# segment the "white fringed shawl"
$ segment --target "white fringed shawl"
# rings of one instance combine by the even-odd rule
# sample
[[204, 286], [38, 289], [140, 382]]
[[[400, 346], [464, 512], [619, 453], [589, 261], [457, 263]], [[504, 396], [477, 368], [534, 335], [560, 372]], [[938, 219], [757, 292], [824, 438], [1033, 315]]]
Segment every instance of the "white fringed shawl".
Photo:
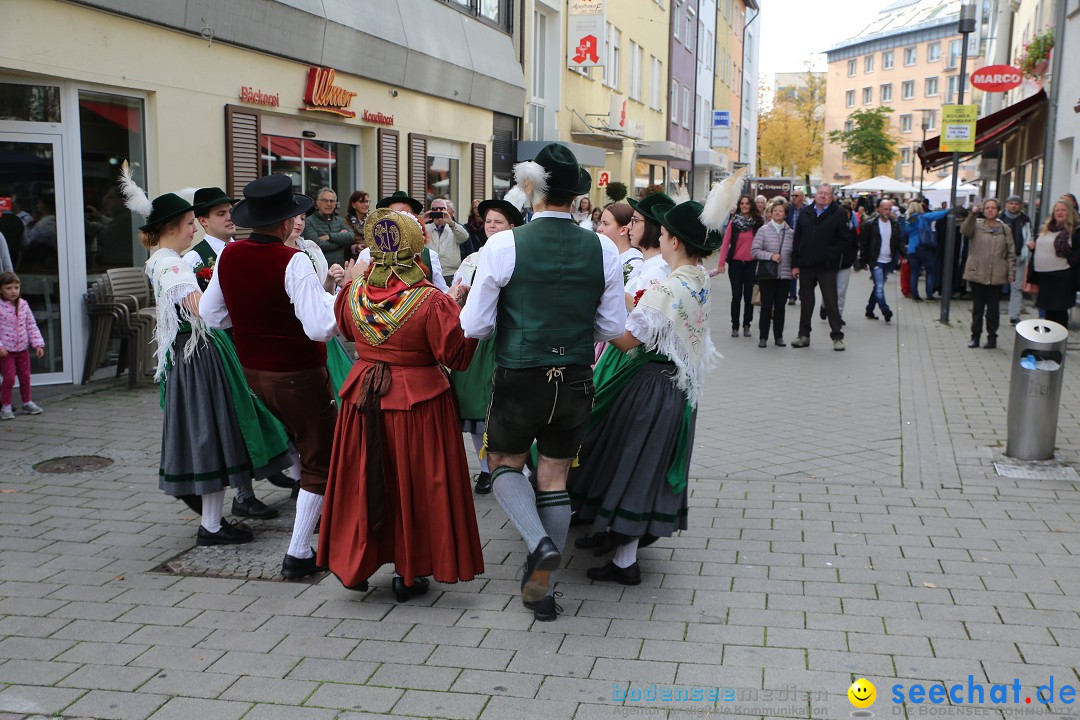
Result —
[[157, 319], [155, 335], [157, 364], [155, 374], [155, 381], [162, 381], [169, 363], [173, 345], [181, 323], [186, 322], [191, 325], [191, 337], [184, 347], [184, 358], [189, 359], [208, 338], [208, 329], [202, 318], [189, 312], [182, 304], [185, 297], [192, 292], [199, 292], [199, 287], [195, 274], [179, 254], [172, 250], [161, 248], [151, 255], [145, 266], [146, 275], [151, 279], [157, 307]]
[[696, 407], [705, 373], [714, 366], [719, 356], [712, 343], [709, 328], [710, 306], [710, 279], [707, 272], [697, 264], [678, 267], [662, 282], [646, 290], [628, 317], [626, 329], [641, 342], [645, 350], [663, 354], [675, 363], [677, 372], [673, 382], [686, 393], [691, 407]]

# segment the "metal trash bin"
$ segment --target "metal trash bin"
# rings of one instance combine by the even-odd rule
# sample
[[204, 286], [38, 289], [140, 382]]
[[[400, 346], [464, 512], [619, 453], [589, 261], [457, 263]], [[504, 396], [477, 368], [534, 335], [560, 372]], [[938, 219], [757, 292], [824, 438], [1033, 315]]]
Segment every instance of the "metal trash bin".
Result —
[[1042, 319], [1032, 319], [1017, 323], [1012, 363], [1007, 422], [1008, 433], [1006, 455], [1019, 460], [1049, 460], [1053, 458], [1064, 373], [1064, 362], [1069, 330], [1059, 324]]

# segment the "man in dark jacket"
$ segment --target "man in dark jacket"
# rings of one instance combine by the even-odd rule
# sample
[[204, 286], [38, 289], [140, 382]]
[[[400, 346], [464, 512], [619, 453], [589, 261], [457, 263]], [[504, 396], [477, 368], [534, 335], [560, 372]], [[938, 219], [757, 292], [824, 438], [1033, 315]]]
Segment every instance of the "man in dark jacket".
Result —
[[884, 289], [887, 276], [897, 265], [900, 257], [905, 251], [904, 234], [901, 230], [899, 224], [892, 214], [892, 201], [882, 199], [877, 205], [877, 215], [864, 222], [860, 232], [860, 265], [867, 267], [871, 270], [874, 285], [866, 309], [866, 318], [876, 320], [875, 306], [880, 307], [886, 322], [890, 322], [893, 314], [887, 303]]
[[834, 200], [833, 190], [829, 184], [823, 184], [817, 188], [814, 205], [801, 212], [795, 227], [792, 262], [792, 275], [800, 281], [800, 301], [801, 307], [799, 336], [791, 345], [796, 348], [808, 348], [815, 303], [815, 288], [820, 285], [823, 303], [830, 326], [835, 351], [843, 351], [844, 347], [837, 291], [837, 274], [845, 247], [850, 246], [851, 238], [847, 215]]
[[[786, 214], [786, 223], [794, 230], [800, 216], [803, 211], [808, 209], [805, 198], [805, 191], [800, 187], [795, 187], [792, 191], [790, 204], [788, 206]], [[789, 285], [789, 292], [788, 305], [794, 305], [797, 297], [797, 292], [798, 280], [793, 280]]]

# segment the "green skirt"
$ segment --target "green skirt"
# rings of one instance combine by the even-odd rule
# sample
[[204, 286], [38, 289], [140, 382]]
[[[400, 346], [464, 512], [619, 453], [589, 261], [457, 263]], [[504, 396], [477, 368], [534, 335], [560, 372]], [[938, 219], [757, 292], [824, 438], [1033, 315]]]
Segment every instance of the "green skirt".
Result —
[[451, 381], [458, 401], [460, 418], [464, 421], [485, 421], [492, 393], [492, 379], [496, 364], [496, 356], [495, 335], [487, 339], [480, 341], [469, 367], [463, 371], [451, 371]]
[[336, 398], [337, 404], [341, 406], [341, 399], [338, 394], [354, 363], [339, 335], [335, 337], [326, 343], [327, 349], [327, 361], [326, 366]]

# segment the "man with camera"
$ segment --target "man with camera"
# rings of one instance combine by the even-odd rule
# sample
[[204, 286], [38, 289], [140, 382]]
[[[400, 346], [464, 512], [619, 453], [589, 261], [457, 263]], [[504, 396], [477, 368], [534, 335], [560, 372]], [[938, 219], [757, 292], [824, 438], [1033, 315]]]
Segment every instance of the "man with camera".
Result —
[[442, 273], [447, 285], [451, 284], [462, 259], [461, 245], [468, 242], [470, 238], [466, 228], [454, 220], [454, 206], [450, 200], [438, 198], [431, 202], [430, 210], [426, 215], [427, 223], [426, 228], [429, 239], [429, 248], [438, 255]]

